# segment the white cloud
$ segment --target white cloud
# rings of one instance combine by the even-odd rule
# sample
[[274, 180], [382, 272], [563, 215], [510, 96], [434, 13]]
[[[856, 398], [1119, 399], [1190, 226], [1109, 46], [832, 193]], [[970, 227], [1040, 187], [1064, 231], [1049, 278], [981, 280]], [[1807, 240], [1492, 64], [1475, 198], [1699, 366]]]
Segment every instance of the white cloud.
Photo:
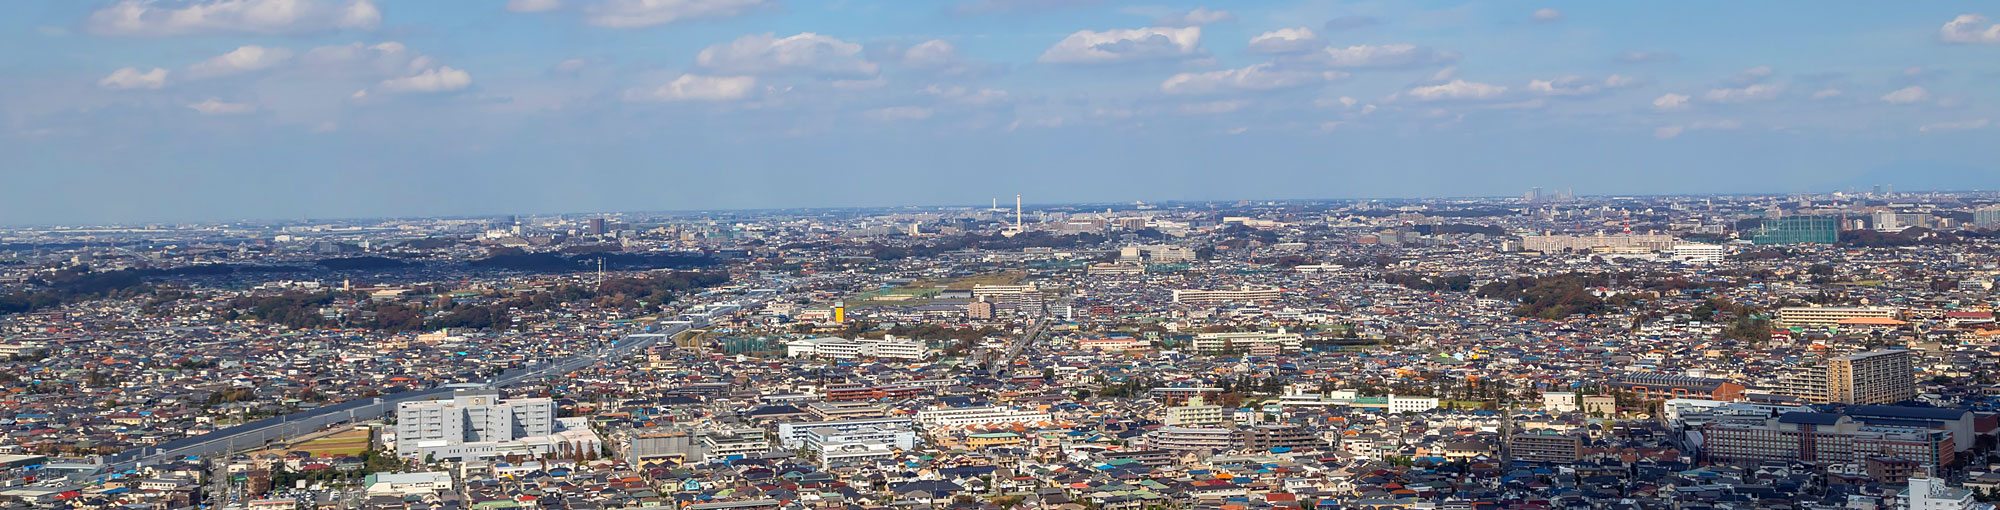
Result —
[[1662, 126], [1655, 129], [1654, 136], [1660, 139], [1671, 139], [1680, 135], [1685, 129], [1680, 126]]
[[589, 63], [585, 59], [577, 58], [571, 58], [558, 63], [551, 69], [557, 73], [570, 74], [575, 73], [583, 69]]
[[698, 66], [728, 74], [758, 74], [788, 72], [804, 72], [837, 75], [873, 75], [879, 71], [879, 65], [863, 58], [861, 45], [822, 35], [808, 32], [778, 39], [771, 33], [747, 35], [727, 44], [711, 46], [701, 51], [696, 58]]
[[215, 98], [210, 98], [203, 101], [186, 105], [190, 108], [203, 115], [238, 115], [251, 113], [256, 110], [255, 106], [245, 103], [230, 103], [221, 101]]
[[112, 89], [158, 89], [163, 87], [169, 72], [162, 68], [154, 68], [149, 71], [141, 71], [135, 67], [125, 67], [115, 71], [98, 82], [99, 86]]
[[752, 76], [707, 76], [688, 74], [683, 74], [671, 82], [653, 89], [635, 89], [627, 92], [626, 97], [632, 100], [655, 101], [725, 101], [742, 99], [749, 96], [756, 84], [756, 78]]
[[1614, 74], [1607, 77], [1604, 81], [1604, 86], [1608, 88], [1622, 88], [1639, 84], [1643, 81], [1640, 78]]
[[1187, 12], [1170, 15], [1157, 20], [1155, 24], [1161, 26], [1184, 27], [1206, 25], [1236, 20], [1235, 14], [1225, 10], [1211, 10], [1200, 6]]
[[1655, 108], [1662, 110], [1674, 110], [1683, 109], [1687, 107], [1690, 96], [1682, 94], [1671, 93], [1667, 93], [1655, 99], [1652, 103]]
[[160, 36], [226, 32], [268, 34], [314, 32], [342, 29], [371, 30], [380, 25], [381, 14], [371, 0], [220, 0], [166, 3], [147, 0], [123, 0], [94, 12], [85, 23], [92, 33], [127, 36]]
[[1732, 130], [1739, 129], [1743, 126], [1739, 121], [1733, 120], [1719, 120], [1715, 121], [1700, 121], [1689, 124], [1688, 129], [1695, 130]]
[[1988, 18], [1978, 14], [1964, 14], [1958, 16], [1940, 28], [1940, 39], [1945, 42], [1954, 43], [2000, 43], [2000, 24], [1988, 23]]
[[1184, 114], [1197, 115], [1208, 115], [1229, 113], [1237, 111], [1247, 105], [1247, 101], [1237, 100], [1228, 100], [1188, 104], [1180, 106], [1179, 111]]
[[1598, 85], [1589, 82], [1581, 77], [1572, 75], [1550, 80], [1531, 80], [1527, 89], [1537, 94], [1552, 96], [1578, 96], [1596, 94], [1602, 90]]
[[1557, 10], [1549, 8], [1543, 8], [1534, 12], [1531, 17], [1534, 21], [1543, 22], [1551, 22], [1560, 21], [1565, 18], [1564, 14]]
[[1457, 66], [1449, 66], [1435, 72], [1429, 77], [1429, 81], [1434, 82], [1447, 82], [1455, 77], [1458, 69]]
[[1261, 54], [1293, 54], [1310, 52], [1325, 47], [1326, 43], [1313, 31], [1305, 27], [1283, 28], [1262, 33], [1250, 40], [1247, 49], [1250, 53]]
[[904, 51], [903, 58], [903, 63], [912, 67], [925, 68], [937, 68], [950, 66], [958, 62], [959, 58], [955, 46], [950, 42], [940, 39], [933, 39], [913, 46]]
[[446, 66], [425, 70], [415, 75], [385, 80], [380, 83], [380, 87], [385, 91], [396, 92], [429, 93], [461, 90], [470, 86], [471, 78], [467, 72]]
[[506, 6], [507, 10], [514, 12], [539, 12], [555, 10], [561, 8], [561, 0], [510, 0]]
[[874, 109], [865, 111], [863, 115], [872, 120], [885, 122], [900, 121], [912, 121], [929, 119], [933, 114], [933, 110], [929, 108], [912, 106], [897, 106]]
[[1386, 45], [1359, 45], [1342, 48], [1336, 47], [1325, 48], [1324, 52], [1311, 55], [1310, 60], [1332, 67], [1341, 68], [1371, 68], [1380, 69], [1409, 68], [1448, 64], [1457, 60], [1458, 54], [1407, 44], [1390, 44]]
[[1881, 97], [1882, 100], [1893, 104], [1908, 104], [1927, 100], [1930, 96], [1927, 90], [1920, 86], [1910, 86], [1890, 92]]
[[587, 22], [593, 25], [610, 28], [642, 28], [691, 19], [736, 16], [750, 9], [766, 5], [769, 0], [608, 0], [604, 3], [593, 6], [586, 11]]
[[1812, 94], [1811, 98], [1815, 100], [1822, 100], [1836, 98], [1843, 95], [1843, 91], [1839, 89], [1834, 89], [1831, 88], [1818, 91]]
[[1467, 81], [1460, 79], [1456, 79], [1451, 82], [1445, 84], [1412, 88], [1406, 94], [1420, 101], [1487, 99], [1498, 97], [1509, 89], [1504, 86]]
[[1160, 87], [1163, 92], [1170, 94], [1204, 94], [1240, 90], [1269, 90], [1294, 87], [1315, 83], [1323, 79], [1337, 78], [1339, 75], [1327, 76], [1319, 72], [1280, 70], [1272, 63], [1263, 63], [1242, 68], [1200, 73], [1179, 73], [1165, 80]]
[[252, 45], [246, 45], [221, 55], [197, 63], [189, 67], [189, 73], [196, 76], [219, 76], [266, 69], [284, 62], [293, 56], [293, 51], [280, 47], [270, 48]]
[[1754, 84], [1739, 88], [1718, 88], [1708, 91], [1703, 97], [1709, 101], [1723, 103], [1735, 103], [1761, 101], [1776, 98], [1785, 90], [1785, 85], [1769, 84]]
[[1944, 122], [1929, 124], [1919, 127], [1919, 131], [1927, 133], [1932, 132], [1966, 130], [1987, 128], [1991, 120], [1984, 118], [1970, 120], [1962, 121]]
[[1075, 32], [1057, 43], [1039, 57], [1038, 61], [1046, 63], [1093, 64], [1113, 63], [1189, 56], [1196, 53], [1201, 31], [1201, 27], [1149, 27], [1137, 29], [1114, 29], [1101, 32], [1086, 30]]

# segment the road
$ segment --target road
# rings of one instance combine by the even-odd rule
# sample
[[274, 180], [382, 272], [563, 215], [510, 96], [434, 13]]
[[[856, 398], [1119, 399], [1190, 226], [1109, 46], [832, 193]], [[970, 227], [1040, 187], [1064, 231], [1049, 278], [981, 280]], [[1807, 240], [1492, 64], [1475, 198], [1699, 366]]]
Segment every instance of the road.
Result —
[[[399, 403], [449, 397], [456, 387], [446, 386], [339, 403], [226, 428], [205, 434], [121, 452], [106, 458], [107, 469], [88, 478], [97, 478], [134, 469], [141, 465], [182, 457], [227, 454], [316, 431], [331, 426], [378, 419], [393, 411]], [[559, 361], [507, 371], [480, 384], [493, 388], [503, 388], [525, 381], [570, 372], [600, 362], [624, 357], [691, 329], [707, 327], [715, 318], [745, 309], [752, 309], [768, 300], [767, 295], [739, 299], [735, 306], [716, 307], [701, 315], [685, 316], [662, 331], [627, 335], [606, 346], [572, 355]]]

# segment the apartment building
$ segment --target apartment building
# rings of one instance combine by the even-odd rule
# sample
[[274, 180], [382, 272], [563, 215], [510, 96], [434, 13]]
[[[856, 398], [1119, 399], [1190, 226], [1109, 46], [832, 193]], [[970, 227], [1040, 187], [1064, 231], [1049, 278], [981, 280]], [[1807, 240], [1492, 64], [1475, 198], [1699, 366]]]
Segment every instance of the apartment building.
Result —
[[1558, 434], [1552, 433], [1522, 433], [1509, 436], [1507, 443], [1508, 451], [1513, 461], [1521, 462], [1574, 463], [1581, 457], [1582, 439], [1577, 436]]
[[890, 337], [882, 339], [871, 339], [867, 338], [849, 339], [834, 337], [820, 337], [793, 341], [786, 344], [787, 357], [812, 357], [841, 360], [848, 360], [864, 358], [922, 360], [928, 355], [928, 347], [921, 341], [901, 340]]
[[1828, 394], [1831, 401], [1848, 404], [1890, 404], [1910, 400], [1916, 397], [1915, 373], [1913, 367], [1913, 352], [1906, 350], [1897, 349], [1868, 352], [1832, 358], [1827, 363]]

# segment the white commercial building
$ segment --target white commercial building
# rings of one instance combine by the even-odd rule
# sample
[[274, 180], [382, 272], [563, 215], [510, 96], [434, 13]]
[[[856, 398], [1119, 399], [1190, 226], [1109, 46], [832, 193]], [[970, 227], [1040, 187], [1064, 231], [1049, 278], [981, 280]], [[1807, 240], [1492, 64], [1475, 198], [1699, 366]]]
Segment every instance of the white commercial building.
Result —
[[450, 400], [436, 400], [403, 402], [398, 405], [395, 430], [398, 455], [416, 458], [423, 448], [471, 443], [498, 443], [554, 434], [557, 426], [554, 401], [547, 398], [527, 398], [502, 401], [497, 390], [460, 390], [454, 392]]
[[1271, 346], [1282, 352], [1296, 352], [1302, 349], [1303, 336], [1296, 333], [1289, 333], [1281, 329], [1277, 332], [1242, 332], [1198, 333], [1190, 344], [1195, 352], [1216, 352], [1228, 350], [1252, 350], [1260, 346]]
[[928, 353], [928, 347], [921, 341], [896, 339], [892, 337], [881, 339], [858, 338], [853, 340], [834, 337], [822, 337], [792, 341], [786, 345], [787, 357], [814, 357], [831, 359], [848, 360], [863, 358], [918, 360], [924, 359]]
[[1693, 264], [1713, 264], [1723, 262], [1727, 254], [1726, 248], [1720, 245], [1702, 244], [1678, 244], [1673, 247], [1673, 260]]
[[921, 411], [917, 414], [917, 422], [928, 427], [962, 427], [1014, 423], [1032, 423], [1053, 421], [1053, 416], [1046, 412], [1021, 410], [1005, 407], [989, 406], [985, 407], [951, 408], [933, 409]]

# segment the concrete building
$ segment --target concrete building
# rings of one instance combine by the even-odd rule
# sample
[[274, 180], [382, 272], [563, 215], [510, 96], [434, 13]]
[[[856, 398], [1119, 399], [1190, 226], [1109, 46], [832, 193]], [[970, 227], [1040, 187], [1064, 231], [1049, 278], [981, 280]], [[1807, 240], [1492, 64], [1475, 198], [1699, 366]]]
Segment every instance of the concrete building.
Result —
[[1913, 368], [1913, 354], [1907, 350], [1883, 350], [1831, 358], [1827, 364], [1827, 376], [1830, 400], [1837, 403], [1854, 404], [1891, 404], [1913, 399], [1916, 395], [1915, 375]]
[[1240, 430], [1242, 444], [1246, 448], [1256, 450], [1268, 450], [1274, 448], [1323, 448], [1327, 446], [1313, 431], [1305, 427], [1296, 425], [1265, 424], [1248, 427]]
[[1202, 427], [1221, 426], [1226, 420], [1226, 410], [1223, 406], [1205, 405], [1201, 397], [1191, 398], [1187, 405], [1170, 407], [1166, 409], [1164, 418], [1162, 423], [1167, 426]]
[[872, 419], [840, 420], [836, 421], [779, 423], [777, 432], [780, 443], [785, 449], [794, 449], [806, 447], [811, 440], [811, 434], [819, 434], [823, 436], [835, 436], [852, 433], [858, 433], [865, 430], [907, 430], [914, 426], [915, 422], [908, 418], [876, 418]]
[[456, 390], [450, 400], [439, 400], [404, 402], [398, 404], [395, 430], [398, 455], [417, 458], [423, 448], [471, 443], [504, 443], [532, 437], [547, 436], [556, 433], [555, 403], [549, 398], [533, 398], [502, 400], [497, 390]]
[[1727, 254], [1727, 249], [1721, 245], [1701, 244], [1678, 244], [1673, 247], [1672, 257], [1676, 261], [1693, 264], [1713, 264], [1723, 262]]
[[814, 357], [830, 359], [847, 360], [866, 358], [916, 360], [923, 360], [928, 354], [928, 347], [921, 341], [901, 340], [890, 337], [882, 339], [859, 338], [850, 340], [836, 337], [820, 337], [793, 341], [786, 344], [787, 357]]
[[917, 423], [930, 427], [961, 427], [1016, 423], [1036, 423], [1053, 421], [1053, 416], [1046, 412], [1020, 410], [1006, 407], [990, 406], [986, 407], [946, 408], [918, 411], [916, 419]]
[[1235, 350], [1252, 350], [1262, 347], [1273, 348], [1281, 352], [1299, 352], [1303, 345], [1303, 338], [1301, 334], [1285, 332], [1282, 328], [1276, 332], [1234, 332], [1198, 333], [1191, 342], [1192, 349], [1197, 352], [1217, 352]]
[[1796, 461], [1821, 465], [1838, 464], [1857, 464], [1872, 456], [1899, 457], [1919, 461], [1931, 472], [1954, 461], [1956, 448], [1950, 432], [1915, 428], [1867, 426], [1847, 416], [1825, 413], [1791, 412], [1756, 423], [1724, 422], [1712, 423], [1701, 428], [1699, 450], [1708, 461], [1747, 463], [1777, 461]]
[[1202, 451], [1215, 451], [1236, 448], [1240, 443], [1241, 437], [1235, 430], [1224, 428], [1162, 427], [1146, 434], [1144, 443], [1150, 448], [1181, 451], [1193, 450]]
[[1673, 236], [1661, 234], [1632, 234], [1610, 235], [1601, 233], [1592, 236], [1557, 235], [1523, 236], [1522, 241], [1522, 248], [1527, 251], [1546, 253], [1569, 251], [1577, 252], [1635, 248], [1647, 251], [1669, 251], [1676, 245], [1677, 241]]
[[1522, 462], [1567, 463], [1575, 462], [1581, 457], [1582, 439], [1577, 436], [1549, 433], [1519, 433], [1509, 437], [1507, 443], [1508, 450], [1513, 461]]
[[1908, 488], [1896, 496], [1896, 507], [1909, 510], [1967, 510], [1978, 507], [1973, 493], [1966, 489], [1946, 486], [1945, 479], [1924, 477], [1908, 479]]
[[1542, 392], [1543, 402], [1543, 409], [1548, 412], [1555, 413], [1564, 413], [1577, 411], [1579, 409], [1577, 395], [1572, 392]]
[[1896, 309], [1883, 307], [1786, 307], [1778, 310], [1775, 319], [1776, 325], [1782, 327], [1804, 326], [1808, 327], [1836, 325], [1845, 320], [1859, 318], [1882, 318], [1895, 319], [1899, 313]]
[[1173, 299], [1176, 303], [1194, 305], [1240, 303], [1282, 300], [1282, 289], [1271, 289], [1209, 290], [1189, 290], [1177, 289], [1173, 291]]

